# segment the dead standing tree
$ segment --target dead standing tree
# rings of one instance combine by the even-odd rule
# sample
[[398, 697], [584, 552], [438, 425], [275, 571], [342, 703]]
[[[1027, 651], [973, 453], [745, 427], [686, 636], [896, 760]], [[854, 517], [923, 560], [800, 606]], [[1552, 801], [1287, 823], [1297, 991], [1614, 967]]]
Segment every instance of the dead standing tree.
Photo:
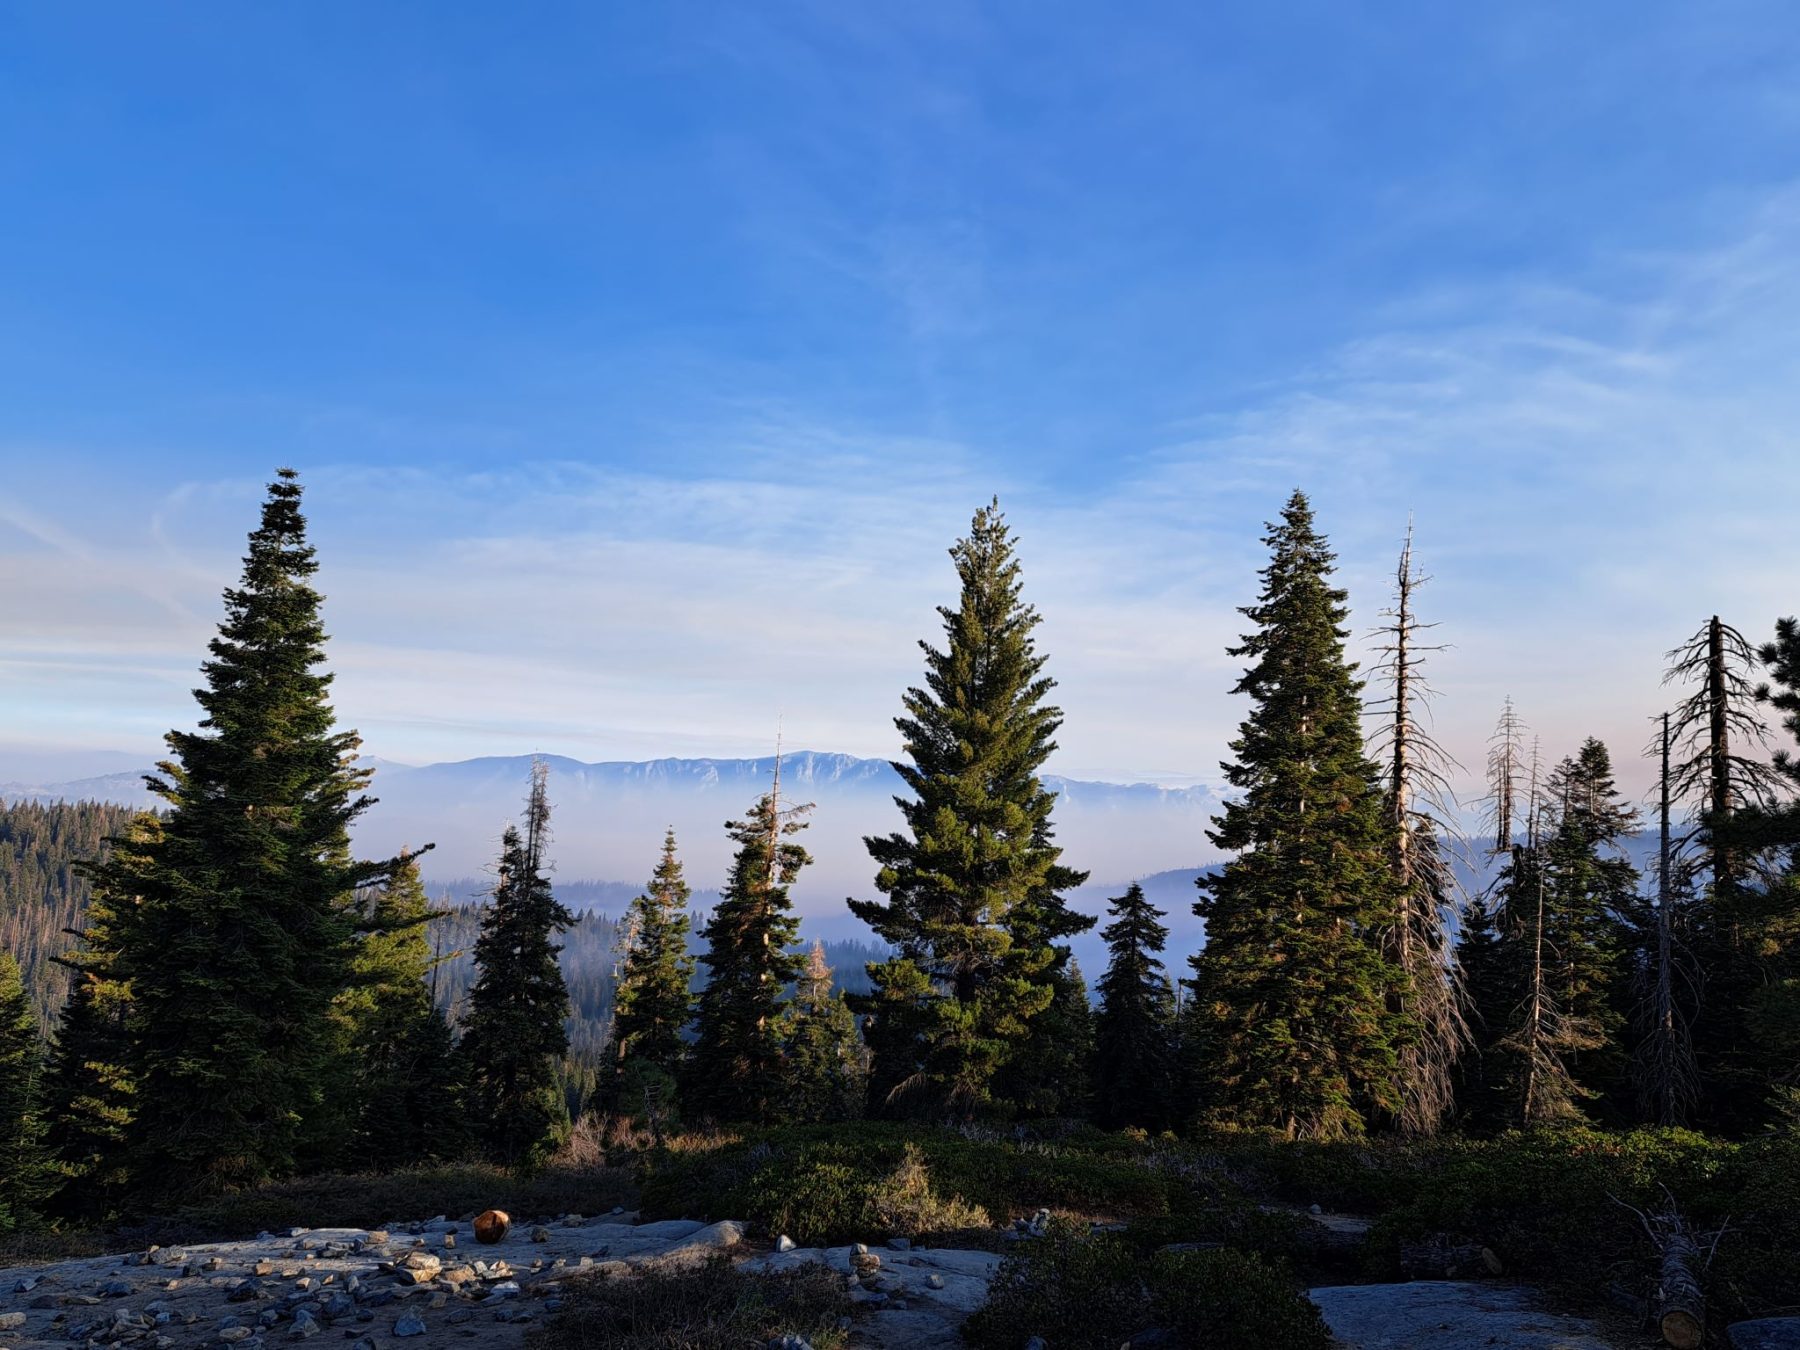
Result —
[[1635, 1017], [1640, 1035], [1633, 1062], [1633, 1074], [1645, 1112], [1662, 1125], [1682, 1125], [1699, 1097], [1699, 1076], [1692, 1044], [1690, 1008], [1698, 1001], [1699, 983], [1690, 955], [1678, 935], [1678, 911], [1689, 891], [1691, 869], [1679, 855], [1673, 824], [1674, 778], [1672, 770], [1673, 729], [1671, 713], [1665, 712], [1658, 717], [1659, 729], [1648, 750], [1660, 760], [1657, 791], [1659, 828], [1654, 905], [1654, 945], [1648, 950]]
[[1723, 839], [1720, 827], [1744, 805], [1762, 805], [1771, 800], [1779, 780], [1771, 766], [1755, 752], [1766, 752], [1768, 731], [1756, 697], [1757, 652], [1740, 632], [1714, 615], [1689, 641], [1665, 654], [1669, 664], [1662, 683], [1697, 686], [1674, 709], [1671, 720], [1670, 790], [1672, 799], [1702, 824], [1676, 841], [1678, 852], [1697, 844], [1702, 849], [1715, 896], [1724, 894], [1741, 878], [1742, 860]]
[[1455, 1104], [1455, 1063], [1471, 1043], [1461, 979], [1451, 940], [1456, 921], [1458, 886], [1446, 852], [1455, 840], [1448, 771], [1456, 764], [1420, 721], [1433, 694], [1421, 671], [1422, 656], [1445, 648], [1421, 643], [1420, 635], [1437, 625], [1421, 622], [1414, 606], [1415, 593], [1429, 579], [1414, 569], [1410, 523], [1396, 569], [1394, 600], [1376, 634], [1381, 659], [1375, 670], [1389, 692], [1368, 707], [1380, 720], [1370, 739], [1370, 752], [1387, 762], [1390, 862], [1399, 881], [1399, 911], [1389, 939], [1390, 956], [1405, 974], [1399, 1009], [1413, 1026], [1399, 1061], [1400, 1125], [1410, 1135], [1433, 1135]]

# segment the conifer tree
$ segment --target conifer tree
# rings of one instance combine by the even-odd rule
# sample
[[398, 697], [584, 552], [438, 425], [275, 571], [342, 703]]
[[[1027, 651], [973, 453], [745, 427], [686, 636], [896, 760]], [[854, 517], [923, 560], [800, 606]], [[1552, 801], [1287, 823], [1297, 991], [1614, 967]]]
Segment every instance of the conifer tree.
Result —
[[1635, 907], [1639, 874], [1622, 850], [1623, 840], [1637, 828], [1637, 814], [1618, 797], [1608, 750], [1599, 740], [1588, 738], [1575, 756], [1563, 761], [1548, 783], [1554, 820], [1543, 847], [1549, 893], [1545, 935], [1552, 953], [1552, 974], [1561, 1015], [1585, 1027], [1595, 1044], [1572, 1047], [1565, 1062], [1572, 1076], [1590, 1095], [1617, 1094], [1625, 1079], [1624, 1032], [1629, 1004], [1626, 917]]
[[1345, 592], [1331, 586], [1332, 558], [1304, 495], [1296, 491], [1266, 537], [1271, 553], [1258, 603], [1242, 611], [1256, 627], [1231, 654], [1251, 659], [1235, 690], [1254, 700], [1223, 770], [1240, 797], [1226, 805], [1209, 838], [1236, 856], [1216, 875], [1202, 876], [1196, 913], [1206, 921], [1207, 945], [1191, 962], [1205, 1111], [1217, 1121], [1274, 1127], [1290, 1137], [1334, 1138], [1362, 1134], [1369, 1111], [1396, 1111], [1397, 1052], [1406, 1030], [1389, 1005], [1405, 976], [1383, 951], [1382, 935], [1397, 921], [1398, 908], [1378, 769], [1364, 754], [1359, 683], [1344, 651]]
[[867, 1052], [858, 1035], [855, 1019], [841, 992], [832, 992], [832, 972], [826, 960], [823, 944], [815, 941], [796, 983], [794, 995], [782, 1013], [781, 1037], [786, 1053], [788, 1081], [788, 1109], [795, 1119], [807, 1122], [847, 1121], [862, 1116], [867, 1084]]
[[559, 961], [557, 935], [574, 924], [574, 917], [555, 897], [545, 867], [550, 815], [546, 767], [540, 759], [533, 766], [523, 837], [513, 825], [504, 832], [496, 886], [483, 918], [474, 953], [479, 974], [470, 992], [461, 1045], [470, 1114], [478, 1142], [489, 1159], [512, 1167], [528, 1167], [542, 1161], [568, 1127], [568, 1111], [559, 1076], [560, 1062], [569, 1045], [565, 1025], [570, 1003]]
[[1173, 990], [1160, 956], [1168, 936], [1163, 913], [1148, 900], [1139, 884], [1133, 883], [1123, 895], [1108, 902], [1112, 921], [1101, 931], [1110, 951], [1109, 964], [1099, 983], [1101, 1003], [1096, 1020], [1095, 1095], [1098, 1122], [1109, 1128], [1133, 1126], [1156, 1131], [1173, 1126], [1172, 1112], [1175, 1077], [1175, 1015]]
[[16, 960], [8, 953], [0, 952], [0, 1233], [31, 1224], [39, 1217], [39, 1206], [55, 1185], [43, 1143], [44, 1130], [42, 1109], [43, 1061], [37, 1026]]
[[126, 1151], [135, 1093], [126, 1064], [130, 1053], [126, 1030], [127, 996], [122, 986], [84, 972], [78, 975], [62, 1013], [45, 1080], [46, 1147], [54, 1160], [58, 1186], [53, 1207], [59, 1216], [91, 1221], [113, 1217], [131, 1181]]
[[51, 1055], [46, 1090], [47, 1143], [54, 1160], [59, 1183], [53, 1207], [58, 1216], [91, 1222], [113, 1217], [133, 1188], [130, 1151], [136, 1094], [129, 985], [117, 976], [117, 962], [122, 930], [133, 914], [138, 885], [147, 885], [161, 828], [160, 817], [146, 811], [130, 819], [109, 845], [104, 864], [90, 860], [82, 868], [94, 881], [78, 948], [60, 958], [74, 973], [70, 998], [64, 1006]]
[[[1730, 967], [1742, 996], [1740, 1021], [1710, 1028], [1702, 1058], [1714, 1096], [1713, 1118], [1742, 1126], [1775, 1124], [1791, 1133], [1800, 1131], [1800, 802], [1792, 794], [1800, 785], [1800, 760], [1791, 747], [1777, 749], [1771, 766], [1788, 792], [1784, 799], [1748, 804], [1715, 826], [1716, 815], [1707, 824], [1722, 835], [1721, 843], [1735, 854], [1765, 858], [1768, 863], [1731, 893], [1732, 909], [1713, 920], [1714, 951], [1727, 940], [1743, 956]], [[1781, 727], [1800, 742], [1800, 621], [1788, 616], [1777, 621], [1775, 639], [1758, 650], [1770, 678], [1756, 689], [1756, 699], [1780, 715]], [[1708, 985], [1708, 1006], [1717, 1009], [1720, 1001]], [[1715, 978], [1716, 959], [1707, 969], [1708, 982]]]
[[871, 1015], [873, 1107], [884, 1113], [922, 1112], [968, 1118], [991, 1102], [1010, 1062], [1018, 1091], [1047, 1039], [1032, 1040], [1032, 1022], [1060, 999], [1069, 1008], [1066, 938], [1094, 922], [1069, 910], [1062, 895], [1087, 877], [1062, 865], [1050, 822], [1054, 798], [1037, 776], [1054, 747], [1061, 710], [1044, 702], [1053, 686], [1031, 636], [1040, 616], [1023, 601], [1014, 544], [996, 501], [975, 514], [969, 535], [950, 549], [961, 584], [959, 605], [939, 608], [948, 642], [941, 651], [921, 641], [926, 660], [925, 687], [908, 689], [897, 725], [908, 757], [893, 764], [913, 796], [898, 799], [906, 830], [866, 840], [886, 902], [849, 900], [851, 910], [898, 951], [893, 959], [868, 966], [875, 989], [856, 1004]]
[[339, 998], [337, 1013], [345, 1029], [349, 1112], [342, 1156], [358, 1166], [376, 1168], [395, 1159], [419, 1161], [455, 1156], [462, 1146], [464, 1119], [453, 1037], [442, 1012], [433, 1005], [427, 983], [434, 961], [426, 928], [441, 912], [430, 909], [414, 854], [406, 854], [384, 887], [371, 896], [365, 921], [368, 926], [353, 957], [349, 986]]
[[[1664, 682], [1692, 688], [1671, 715], [1671, 797], [1690, 827], [1675, 837], [1676, 879], [1699, 890], [1680, 915], [1699, 979], [1692, 1035], [1702, 1081], [1706, 1123], [1736, 1132], [1761, 1122], [1767, 1084], [1749, 1020], [1769, 974], [1762, 937], [1767, 850], [1754, 845], [1781, 780], [1780, 770], [1762, 760], [1769, 740], [1756, 675], [1759, 664], [1779, 656], [1777, 647], [1758, 652], [1738, 630], [1714, 616], [1685, 643], [1669, 652]], [[1736, 829], [1735, 818], [1746, 810], [1751, 816], [1749, 829]]]
[[700, 935], [707, 946], [700, 958], [710, 974], [697, 1002], [696, 1039], [689, 1056], [689, 1079], [682, 1096], [686, 1102], [719, 1120], [767, 1122], [782, 1109], [784, 1074], [781, 1016], [784, 989], [802, 972], [802, 958], [790, 950], [798, 936], [798, 920], [792, 913], [788, 889], [811, 855], [790, 837], [805, 828], [807, 806], [785, 809], [780, 805], [778, 768], [776, 787], [758, 800], [744, 820], [728, 822], [726, 829], [738, 848], [718, 905]]
[[1501, 931], [1496, 958], [1500, 979], [1512, 1003], [1505, 1020], [1489, 1028], [1494, 1033], [1486, 1071], [1495, 1123], [1523, 1127], [1582, 1118], [1582, 1102], [1593, 1094], [1576, 1080], [1568, 1064], [1571, 1055], [1600, 1047], [1603, 1039], [1585, 1022], [1564, 1012], [1555, 971], [1556, 950], [1547, 938], [1553, 918], [1549, 896], [1547, 851], [1535, 814], [1526, 843], [1515, 846], [1497, 884]]
[[[259, 528], [251, 534], [241, 584], [224, 592], [226, 614], [203, 670], [200, 730], [167, 735], [172, 756], [147, 783], [169, 806], [144, 865], [113, 881], [135, 903], [115, 916], [114, 976], [131, 986], [131, 1071], [137, 1087], [131, 1150], [138, 1180], [166, 1198], [255, 1183], [292, 1169], [304, 1123], [315, 1118], [331, 1085], [332, 1045], [324, 1031], [332, 1001], [346, 984], [353, 945], [353, 898], [359, 889], [384, 879], [392, 864], [353, 861], [348, 827], [372, 801], [363, 793], [372, 771], [355, 766], [358, 736], [334, 729], [324, 648], [314, 551], [307, 542], [298, 476], [283, 468], [268, 491]], [[108, 885], [110, 862], [94, 870], [97, 885]]]
[[615, 998], [613, 1034], [615, 1073], [629, 1065], [653, 1066], [677, 1078], [686, 1052], [682, 1033], [692, 1018], [691, 982], [696, 964], [688, 952], [690, 886], [685, 882], [672, 827], [666, 834], [662, 854], [646, 890], [632, 901], [625, 926], [626, 950]]

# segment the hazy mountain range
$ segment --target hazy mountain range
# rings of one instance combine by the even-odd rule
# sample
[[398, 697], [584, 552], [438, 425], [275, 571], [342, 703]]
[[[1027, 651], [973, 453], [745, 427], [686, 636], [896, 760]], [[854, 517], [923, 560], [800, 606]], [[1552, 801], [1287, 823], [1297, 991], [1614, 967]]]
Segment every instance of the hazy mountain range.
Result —
[[[558, 876], [581, 885], [590, 906], [615, 911], [650, 874], [666, 827], [674, 826], [690, 882], [698, 892], [715, 890], [725, 876], [730, 850], [723, 823], [742, 814], [772, 782], [775, 758], [584, 762], [547, 755], [553, 811], [552, 860]], [[1186, 912], [1194, 869], [1218, 856], [1204, 835], [1223, 798], [1214, 786], [1168, 787], [1083, 781], [1048, 774], [1043, 781], [1059, 796], [1053, 820], [1068, 863], [1092, 874], [1077, 902], [1091, 913], [1132, 879], [1177, 872], [1182, 913], [1171, 916], [1179, 931], [1194, 924]], [[508, 756], [411, 766], [373, 759], [375, 804], [358, 825], [356, 843], [365, 856], [435, 842], [422, 866], [434, 883], [469, 878], [490, 871], [503, 827], [517, 816], [526, 792], [531, 756]], [[906, 788], [887, 761], [803, 750], [781, 757], [783, 799], [815, 804], [803, 841], [815, 858], [793, 891], [810, 931], [857, 930], [842, 904], [846, 895], [873, 896], [872, 869], [862, 838], [899, 829], [902, 819], [892, 800]], [[146, 806], [155, 804], [141, 781], [148, 769], [65, 780], [0, 783], [0, 797], [49, 800], [86, 798]]]

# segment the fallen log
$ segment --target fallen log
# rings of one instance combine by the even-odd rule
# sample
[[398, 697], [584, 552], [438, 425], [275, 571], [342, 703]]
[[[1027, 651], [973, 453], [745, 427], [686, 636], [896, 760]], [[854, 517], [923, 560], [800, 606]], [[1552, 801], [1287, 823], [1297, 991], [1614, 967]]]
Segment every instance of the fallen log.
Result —
[[1677, 1350], [1699, 1350], [1705, 1337], [1705, 1298], [1696, 1272], [1701, 1263], [1699, 1248], [1676, 1214], [1664, 1218], [1673, 1220], [1663, 1236], [1659, 1279], [1656, 1301], [1657, 1327], [1665, 1343]]

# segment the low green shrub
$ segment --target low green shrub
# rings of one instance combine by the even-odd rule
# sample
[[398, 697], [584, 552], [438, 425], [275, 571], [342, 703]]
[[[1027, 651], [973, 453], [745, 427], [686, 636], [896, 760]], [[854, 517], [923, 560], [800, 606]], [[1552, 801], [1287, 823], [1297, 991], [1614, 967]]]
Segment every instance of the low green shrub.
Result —
[[734, 1350], [763, 1345], [782, 1334], [797, 1333], [817, 1350], [837, 1350], [846, 1339], [837, 1322], [850, 1311], [842, 1276], [815, 1265], [789, 1272], [752, 1274], [734, 1268], [729, 1258], [721, 1254], [704, 1267], [686, 1271], [648, 1271], [619, 1276], [601, 1274], [577, 1277], [565, 1283], [563, 1311], [529, 1339], [532, 1350]]
[[1088, 1129], [1071, 1130], [1054, 1139], [979, 1137], [916, 1126], [864, 1123], [851, 1126], [808, 1126], [756, 1132], [706, 1149], [652, 1152], [644, 1165], [643, 1202], [647, 1213], [659, 1216], [745, 1218], [769, 1233], [783, 1232], [803, 1243], [850, 1241], [876, 1234], [918, 1236], [989, 1224], [1046, 1208], [1095, 1217], [1128, 1218], [1200, 1211], [1215, 1201], [1220, 1188], [1193, 1165], [1193, 1155]]
[[1060, 1350], [1111, 1350], [1137, 1333], [1156, 1327], [1180, 1347], [1255, 1346], [1262, 1350], [1323, 1350], [1330, 1338], [1318, 1311], [1280, 1267], [1250, 1253], [1227, 1249], [1156, 1253], [1147, 1258], [1117, 1234], [1088, 1232], [1084, 1225], [1058, 1220], [1044, 1237], [1021, 1243], [995, 1274], [988, 1303], [965, 1323], [964, 1340], [977, 1350], [1013, 1350], [1026, 1338], [1039, 1334]]

